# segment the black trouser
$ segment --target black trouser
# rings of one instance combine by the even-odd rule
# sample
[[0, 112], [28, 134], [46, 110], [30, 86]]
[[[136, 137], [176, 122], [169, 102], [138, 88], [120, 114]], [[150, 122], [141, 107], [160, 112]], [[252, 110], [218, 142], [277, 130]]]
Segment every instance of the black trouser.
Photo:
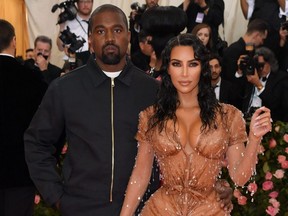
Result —
[[30, 186], [28, 187], [19, 187], [3, 189], [0, 189], [0, 216], [32, 216], [33, 214], [34, 205], [35, 189], [35, 188]]

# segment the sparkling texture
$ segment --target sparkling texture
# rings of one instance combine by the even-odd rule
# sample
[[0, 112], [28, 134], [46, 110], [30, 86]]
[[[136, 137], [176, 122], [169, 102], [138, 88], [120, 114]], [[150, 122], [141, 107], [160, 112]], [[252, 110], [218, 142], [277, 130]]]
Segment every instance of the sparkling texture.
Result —
[[141, 216], [172, 216], [179, 215], [184, 216], [193, 215], [224, 216], [229, 214], [222, 209], [217, 199], [217, 194], [214, 188], [217, 177], [221, 174], [222, 162], [225, 158], [229, 146], [236, 145], [247, 141], [247, 137], [245, 123], [242, 117], [242, 113], [233, 106], [223, 104], [224, 115], [217, 114], [216, 122], [217, 128], [212, 128], [200, 134], [196, 143], [192, 145], [189, 153], [181, 143], [181, 139], [174, 128], [174, 124], [168, 121], [165, 129], [161, 132], [155, 127], [149, 136], [146, 132], [148, 127], [148, 120], [153, 112], [152, 108], [143, 111], [140, 115], [140, 126], [136, 137], [140, 145], [151, 145], [157, 158], [161, 173], [162, 185], [150, 198], [143, 209]]

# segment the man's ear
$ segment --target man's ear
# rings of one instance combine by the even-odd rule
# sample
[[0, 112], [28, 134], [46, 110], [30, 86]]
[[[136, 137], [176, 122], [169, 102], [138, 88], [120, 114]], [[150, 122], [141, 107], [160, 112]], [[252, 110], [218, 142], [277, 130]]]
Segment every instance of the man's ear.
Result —
[[90, 53], [94, 53], [94, 50], [92, 44], [91, 32], [88, 37], [88, 48], [90, 52]]
[[12, 46], [16, 49], [16, 36], [14, 36], [11, 42]]

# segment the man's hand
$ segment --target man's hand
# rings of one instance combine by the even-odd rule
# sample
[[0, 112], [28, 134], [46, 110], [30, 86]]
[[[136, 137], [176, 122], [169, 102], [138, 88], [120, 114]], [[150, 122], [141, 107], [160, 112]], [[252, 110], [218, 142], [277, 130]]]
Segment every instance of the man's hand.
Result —
[[36, 57], [35, 61], [38, 66], [40, 70], [40, 71], [44, 71], [48, 69], [48, 60], [46, 60], [42, 54], [38, 54]]
[[221, 202], [221, 206], [225, 211], [230, 212], [232, 211], [233, 207], [232, 201], [231, 200], [233, 195], [233, 191], [229, 184], [226, 180], [222, 179], [218, 179], [215, 185], [215, 189], [217, 193], [218, 197], [217, 201]]

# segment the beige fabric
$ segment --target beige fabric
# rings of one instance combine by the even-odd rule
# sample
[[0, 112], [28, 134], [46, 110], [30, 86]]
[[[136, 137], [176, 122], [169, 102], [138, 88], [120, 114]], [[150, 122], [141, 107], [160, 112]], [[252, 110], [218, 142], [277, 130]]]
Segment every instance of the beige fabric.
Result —
[[[214, 186], [221, 169], [221, 163], [224, 159], [229, 146], [242, 144], [247, 141], [247, 137], [244, 120], [241, 112], [231, 105], [226, 104], [222, 104], [223, 110], [223, 117], [217, 112], [217, 119], [214, 127], [200, 134], [196, 143], [193, 144], [191, 152], [187, 152], [181, 142], [180, 131], [175, 131], [173, 123], [168, 121], [165, 128], [160, 133], [157, 127], [147, 133], [148, 127], [148, 121], [153, 113], [153, 109], [149, 108], [140, 113], [139, 127], [136, 137], [140, 147], [143, 145], [148, 145], [147, 149], [152, 148], [155, 153], [161, 173], [162, 187], [155, 192], [146, 203], [141, 214], [143, 216], [190, 216], [194, 215], [201, 216], [220, 216], [229, 215], [220, 206]], [[140, 166], [140, 170], [146, 170]], [[150, 150], [146, 152], [150, 155]]]

